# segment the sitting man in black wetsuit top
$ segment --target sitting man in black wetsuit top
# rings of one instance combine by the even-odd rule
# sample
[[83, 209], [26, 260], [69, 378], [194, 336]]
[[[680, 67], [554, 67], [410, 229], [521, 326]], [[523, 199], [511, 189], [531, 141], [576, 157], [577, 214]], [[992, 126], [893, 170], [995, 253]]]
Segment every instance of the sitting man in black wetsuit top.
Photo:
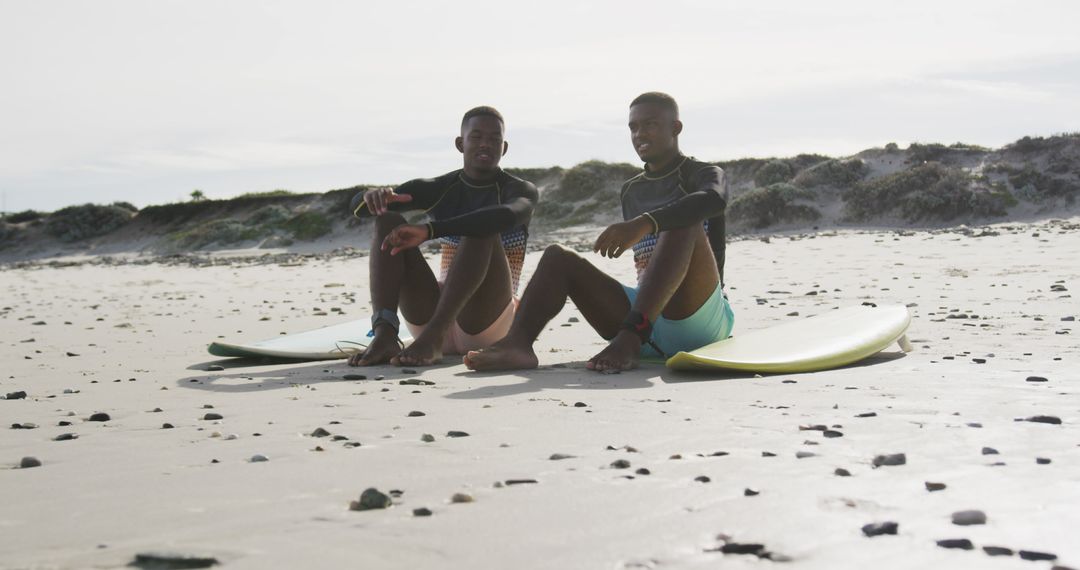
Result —
[[729, 336], [735, 319], [722, 290], [725, 247], [724, 215], [729, 193], [724, 172], [719, 168], [682, 155], [677, 141], [683, 127], [674, 98], [659, 92], [641, 94], [630, 105], [629, 126], [634, 149], [645, 164], [644, 172], [625, 182], [620, 195], [624, 221], [605, 228], [594, 244], [594, 251], [614, 259], [632, 247], [638, 274], [638, 288], [622, 285], [571, 250], [557, 246], [547, 248], [523, 296], [515, 319], [507, 336], [489, 348], [468, 353], [463, 362], [473, 370], [536, 368], [538, 360], [532, 346], [544, 326], [560, 312], [569, 297], [594, 329], [611, 342], [586, 364], [589, 369], [608, 372], [635, 368], [640, 355], [663, 358], [681, 350], [689, 351]]
[[[364, 352], [353, 355], [348, 362], [354, 367], [381, 364], [420, 366], [439, 362], [444, 352], [461, 353], [489, 346], [506, 334], [513, 320], [516, 304], [515, 295], [525, 254], [527, 229], [538, 195], [535, 185], [510, 175], [499, 168], [500, 160], [507, 150], [503, 117], [492, 107], [477, 107], [464, 114], [456, 147], [463, 154], [464, 168], [435, 178], [411, 180], [395, 188], [373, 188], [353, 199], [352, 212], [359, 217], [375, 216], [375, 234], [371, 251], [369, 280], [372, 306], [372, 340]], [[441, 240], [441, 277], [437, 280], [417, 246], [430, 239]], [[398, 309], [415, 339], [406, 349], [400, 344]], [[423, 224], [408, 224], [400, 212], [423, 210], [431, 220]]]

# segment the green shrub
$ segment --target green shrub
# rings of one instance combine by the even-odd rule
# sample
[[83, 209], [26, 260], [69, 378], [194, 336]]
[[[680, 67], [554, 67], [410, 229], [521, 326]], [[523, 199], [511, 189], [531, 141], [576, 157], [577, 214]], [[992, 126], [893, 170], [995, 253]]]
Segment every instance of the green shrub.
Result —
[[271, 191], [243, 193], [235, 197], [235, 199], [243, 200], [248, 199], [274, 198], [276, 197], [293, 196], [298, 195], [291, 191], [283, 189], [277, 189]]
[[200, 224], [190, 229], [171, 234], [167, 237], [177, 246], [182, 249], [200, 249], [211, 244], [224, 245], [231, 245], [261, 237], [262, 232], [258, 229], [233, 220], [219, 219]]
[[565, 171], [562, 167], [556, 166], [547, 168], [509, 168], [503, 169], [508, 173], [514, 176], [538, 185], [544, 184], [558, 179], [564, 175]]
[[896, 153], [900, 150], [896, 142], [890, 142], [885, 145], [884, 150], [888, 153], [893, 154], [891, 153]]
[[332, 222], [324, 215], [315, 211], [305, 211], [294, 216], [286, 222], [283, 227], [287, 230], [291, 232], [294, 238], [300, 240], [312, 240], [324, 236], [332, 231]]
[[1076, 193], [1080, 193], [1080, 184], [1071, 180], [1056, 177], [1045, 174], [1030, 164], [1025, 164], [1022, 169], [1013, 169], [1009, 174], [1008, 179], [1013, 188], [1021, 195], [1034, 200], [1039, 200], [1051, 197], [1059, 197], [1074, 198]]
[[548, 221], [561, 220], [573, 212], [574, 208], [571, 204], [554, 200], [545, 200], [542, 195], [540, 200], [537, 204], [533, 216], [533, 220], [544, 221]]
[[799, 173], [793, 181], [796, 185], [806, 188], [812, 188], [824, 186], [842, 189], [850, 187], [864, 178], [869, 172], [869, 168], [860, 158], [845, 160], [829, 159]]
[[275, 228], [281, 226], [289, 220], [293, 213], [287, 208], [278, 204], [273, 204], [261, 208], [252, 213], [244, 223], [250, 226], [262, 226]]
[[794, 174], [792, 167], [786, 162], [782, 160], [771, 160], [760, 167], [754, 174], [754, 182], [757, 187], [764, 187], [790, 181]]
[[960, 169], [947, 167], [939, 163], [931, 162], [889, 175], [859, 183], [844, 195], [846, 213], [853, 220], [864, 220], [884, 215], [897, 210], [907, 221], [934, 220], [947, 221], [963, 215], [982, 216], [1001, 216], [1014, 199], [1008, 192], [977, 186], [971, 176]]
[[577, 165], [567, 170], [557, 185], [546, 193], [545, 198], [570, 202], [580, 201], [593, 196], [602, 191], [616, 197], [623, 182], [639, 173], [641, 169], [630, 164], [624, 163], [606, 163], [601, 161], [591, 160]]
[[728, 216], [733, 224], [743, 224], [760, 229], [779, 223], [818, 219], [822, 215], [815, 207], [798, 203], [798, 201], [813, 199], [813, 193], [807, 190], [788, 183], [779, 183], [765, 187], [752, 189], [733, 199], [728, 209]]
[[128, 202], [124, 201], [115, 201], [112, 205], [129, 211], [133, 213], [137, 213], [139, 209], [132, 204]]
[[46, 232], [66, 242], [71, 242], [101, 236], [111, 232], [125, 224], [134, 216], [132, 211], [113, 205], [84, 204], [79, 206], [70, 206], [54, 212], [47, 217], [45, 228]]
[[14, 244], [15, 239], [19, 232], [19, 229], [11, 225], [4, 222], [0, 222], [0, 250]]
[[13, 224], [17, 224], [29, 221], [39, 220], [47, 214], [33, 210], [25, 210], [20, 212], [16, 212], [5, 216], [4, 220]]

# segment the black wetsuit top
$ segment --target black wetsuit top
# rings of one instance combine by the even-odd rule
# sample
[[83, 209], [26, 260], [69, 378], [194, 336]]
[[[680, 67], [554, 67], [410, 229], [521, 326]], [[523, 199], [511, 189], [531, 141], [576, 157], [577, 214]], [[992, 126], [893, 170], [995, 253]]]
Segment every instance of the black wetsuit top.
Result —
[[620, 194], [624, 219], [629, 220], [643, 214], [654, 221], [654, 233], [648, 235], [633, 246], [635, 262], [638, 272], [639, 280], [648, 263], [660, 232], [689, 226], [696, 223], [704, 223], [710, 244], [715, 257], [721, 284], [724, 284], [725, 238], [725, 211], [729, 196], [728, 182], [725, 173], [717, 166], [679, 155], [671, 167], [657, 173], [645, 171], [624, 183]]
[[[461, 237], [479, 237], [499, 233], [512, 271], [513, 287], [516, 292], [523, 262], [528, 235], [528, 227], [538, 196], [537, 188], [532, 183], [513, 176], [500, 169], [492, 181], [480, 182], [471, 179], [460, 169], [434, 178], [410, 180], [395, 188], [395, 193], [413, 196], [412, 201], [389, 203], [389, 210], [399, 212], [422, 210], [428, 215], [431, 238], [439, 238], [442, 245], [442, 279], [446, 275]], [[356, 217], [367, 217], [371, 216], [361, 193], [352, 199], [351, 210]]]

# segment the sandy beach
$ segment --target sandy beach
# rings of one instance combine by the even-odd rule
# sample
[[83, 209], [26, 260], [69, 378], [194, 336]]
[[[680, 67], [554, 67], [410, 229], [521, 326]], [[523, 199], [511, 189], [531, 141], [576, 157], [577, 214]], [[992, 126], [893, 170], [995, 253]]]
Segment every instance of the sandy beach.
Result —
[[[211, 357], [205, 347], [215, 339], [254, 340], [369, 317], [367, 259], [362, 255], [220, 258], [211, 263], [184, 257], [7, 266], [0, 273], [0, 345], [5, 366], [0, 399], [0, 568], [122, 568], [142, 554], [163, 552], [212, 558], [223, 568], [761, 568], [1023, 568], [1080, 567], [1080, 398], [1080, 348], [1074, 319], [1080, 315], [1080, 218], [928, 231], [840, 231], [732, 241], [726, 268], [738, 333], [865, 302], [907, 304], [913, 316], [911, 354], [892, 349], [858, 365], [817, 373], [769, 376], [673, 373], [656, 364], [613, 376], [586, 371], [583, 363], [605, 345], [569, 304], [537, 342], [540, 369], [506, 374], [471, 374], [451, 355], [442, 366], [409, 372], [397, 367], [348, 368], [343, 361], [273, 364]], [[392, 507], [360, 511], [348, 508], [369, 487], [391, 496]], [[632, 261], [591, 259], [627, 284], [633, 280]], [[984, 512], [985, 524], [954, 525], [954, 512]], [[895, 535], [866, 536], [863, 525], [896, 522]], [[874, 465], [875, 456], [903, 453], [904, 465]], [[541, 256], [533, 251], [526, 260], [526, 280]], [[435, 385], [400, 384], [418, 377]], [[41, 466], [18, 467], [29, 456]]]

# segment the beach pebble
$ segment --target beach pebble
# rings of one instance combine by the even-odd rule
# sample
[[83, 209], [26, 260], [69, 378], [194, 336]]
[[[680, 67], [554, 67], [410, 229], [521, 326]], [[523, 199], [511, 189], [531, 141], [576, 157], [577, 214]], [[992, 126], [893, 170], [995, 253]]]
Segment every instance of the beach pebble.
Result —
[[319, 427], [311, 432], [310, 437], [325, 437], [331, 435], [331, 433], [322, 427]]
[[265, 455], [261, 454], [255, 454], [250, 458], [250, 462], [254, 463], [255, 462], [265, 462], [269, 461], [269, 457]]
[[173, 429], [175, 426], [173, 424], [169, 423], [163, 423], [162, 425], [162, 429]]
[[1039, 383], [1048, 382], [1048, 379], [1046, 377], [1036, 376], [1029, 376], [1026, 378], [1026, 382]]
[[34, 429], [39, 428], [37, 424], [30, 422], [24, 422], [22, 423], [13, 423], [10, 429]]
[[24, 399], [27, 397], [27, 393], [24, 391], [17, 391], [13, 392], [7, 393], [5, 399], [10, 400], [20, 399]]
[[834, 475], [843, 477], [847, 477], [851, 476], [851, 472], [846, 469], [842, 468], [836, 468], [834, 471]]
[[203, 420], [222, 420], [224, 416], [220, 415], [222, 414], [210, 412], [212, 413], [207, 413], [203, 416]]
[[945, 483], [931, 482], [925, 482], [924, 484], [926, 489], [931, 492], [940, 491], [946, 489], [947, 485]]
[[465, 493], [455, 493], [451, 498], [451, 503], [469, 503], [474, 502], [474, 498], [470, 495]]
[[238, 439], [238, 435], [236, 434], [226, 434], [223, 439], [225, 440], [229, 440], [229, 441]]
[[945, 539], [936, 541], [936, 544], [940, 547], [950, 549], [956, 549], [971, 550], [975, 547], [969, 539]]
[[429, 443], [435, 441], [435, 437], [431, 434], [425, 434], [427, 433], [421, 435], [421, 441]]
[[1014, 556], [1014, 551], [1010, 548], [994, 546], [984, 546], [982, 548], [985, 553], [990, 556]]
[[417, 370], [408, 368], [404, 368], [400, 371], [404, 374], [417, 374]]
[[463, 431], [456, 431], [452, 430], [447, 432], [446, 437], [454, 438], [467, 437], [471, 434]]
[[145, 570], [164, 570], [209, 568], [221, 563], [214, 557], [170, 552], [145, 552], [136, 554], [134, 559], [128, 566]]
[[64, 394], [75, 394], [80, 393], [80, 390], [72, 388], [65, 388], [63, 391]]
[[903, 452], [898, 454], [888, 454], [878, 455], [874, 457], [872, 463], [874, 467], [887, 466], [891, 466], [906, 465], [906, 456]]
[[898, 523], [890, 521], [885, 522], [871, 523], [863, 526], [861, 530], [865, 536], [870, 537], [885, 535], [896, 535], [898, 532]]
[[20, 468], [29, 468], [38, 467], [42, 466], [42, 462], [35, 457], [30, 456], [26, 456], [21, 459], [20, 464]]
[[843, 437], [843, 433], [839, 431], [833, 430], [825, 430], [822, 435], [827, 438], [834, 438]]
[[808, 458], [817, 456], [817, 454], [812, 452], [806, 451], [799, 451], [795, 454], [798, 459]]
[[1051, 463], [1051, 459], [1047, 458], [1039, 457], [1036, 458], [1036, 463], [1040, 465], [1046, 465]]
[[1036, 423], [1043, 423], [1047, 424], [1058, 425], [1062, 423], [1061, 419], [1055, 416], [1041, 415], [1036, 415], [1017, 421], [1024, 421]]
[[417, 378], [412, 379], [408, 379], [399, 381], [399, 385], [411, 385], [430, 386], [435, 385], [435, 382]]
[[1050, 553], [1036, 551], [1021, 550], [1017, 553], [1021, 559], [1032, 561], [1053, 561], [1057, 559], [1057, 555]]
[[616, 469], [626, 469], [632, 466], [629, 461], [624, 459], [619, 459], [614, 461], [610, 465], [610, 467]]
[[106, 422], [112, 420], [108, 413], [99, 412], [91, 415], [88, 419], [88, 421], [101, 422]]
[[996, 455], [1000, 453], [995, 448], [989, 447], [983, 447], [981, 451], [982, 455]]
[[407, 415], [407, 417], [421, 417], [426, 416], [425, 412], [413, 410], [415, 411], [410, 411]]
[[366, 375], [350, 373], [343, 375], [343, 379], [348, 380], [365, 380], [367, 379]]
[[694, 478], [695, 481], [703, 483], [707, 483], [711, 482], [711, 478], [707, 476], [702, 475]]
[[425, 517], [432, 516], [433, 512], [429, 509], [424, 507], [413, 509], [412, 514], [417, 517]]
[[74, 440], [78, 438], [78, 435], [73, 433], [65, 433], [57, 435], [52, 439], [55, 441], [61, 441]]
[[576, 457], [569, 454], [559, 453], [553, 453], [549, 458], [549, 460], [561, 460], [568, 459]]
[[876, 412], [867, 412], [865, 413], [861, 413], [856, 415], [855, 417], [858, 418], [862, 418], [875, 417], [877, 416]]
[[760, 494], [760, 491], [752, 488], [745, 488], [743, 492], [744, 496], [756, 496]]
[[359, 511], [388, 508], [392, 503], [390, 496], [379, 491], [375, 488], [369, 488], [364, 490], [357, 501], [352, 501], [349, 506], [350, 510]]
[[208, 371], [224, 371], [225, 369], [223, 366], [219, 365], [210, 365], [205, 369]]
[[638, 475], [645, 476], [651, 475], [651, 471], [648, 469], [643, 467], [638, 469], [634, 472]]
[[828, 426], [820, 424], [814, 424], [812, 425], [800, 425], [799, 428], [800, 431], [820, 431], [825, 432], [828, 428]]
[[525, 484], [536, 484], [539, 482], [534, 479], [509, 479], [504, 482], [506, 486], [520, 485]]
[[[385, 378], [385, 376], [383, 375], [376, 375], [373, 379], [377, 381], [386, 379]], [[385, 389], [384, 390], [385, 392]]]
[[979, 510], [965, 510], [952, 513], [951, 518], [953, 524], [962, 526], [975, 525], [981, 525], [986, 523], [987, 517], [985, 513]]

